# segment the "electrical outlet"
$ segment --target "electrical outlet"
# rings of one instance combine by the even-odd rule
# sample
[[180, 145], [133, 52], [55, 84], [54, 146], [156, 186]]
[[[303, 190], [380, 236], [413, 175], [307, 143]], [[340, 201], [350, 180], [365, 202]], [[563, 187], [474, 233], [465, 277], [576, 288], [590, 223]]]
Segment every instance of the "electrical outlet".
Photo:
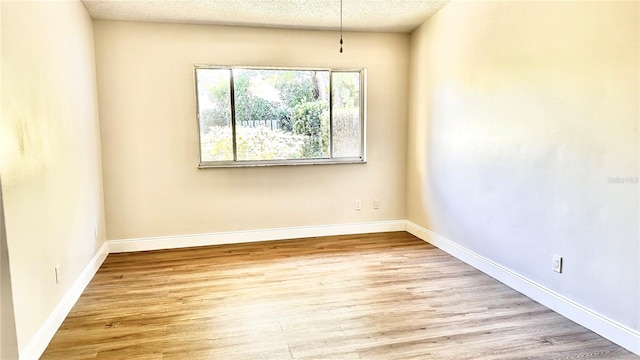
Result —
[[355, 200], [355, 210], [358, 211], [362, 209], [362, 205], [361, 200]]
[[94, 224], [93, 228], [94, 236], [94, 240], [97, 240], [98, 236], [98, 229], [97, 224]]
[[59, 284], [61, 280], [60, 265], [58, 264], [54, 266], [55, 281], [57, 285], [58, 284]]
[[379, 199], [374, 199], [373, 202], [373, 209], [378, 210], [380, 207], [380, 203]]
[[562, 266], [563, 260], [562, 262], [562, 257], [558, 255], [554, 255], [553, 258], [552, 268], [554, 272], [562, 273]]

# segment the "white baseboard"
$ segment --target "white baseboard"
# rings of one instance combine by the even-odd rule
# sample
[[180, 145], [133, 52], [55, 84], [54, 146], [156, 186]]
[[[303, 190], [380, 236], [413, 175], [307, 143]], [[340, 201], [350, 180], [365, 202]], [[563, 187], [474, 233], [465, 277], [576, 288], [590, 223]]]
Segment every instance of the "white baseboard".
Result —
[[405, 230], [406, 220], [387, 221], [325, 225], [252, 230], [172, 236], [141, 238], [133, 239], [108, 240], [109, 253], [114, 253], [192, 247], [254, 242], [326, 236], [401, 231]]
[[108, 254], [108, 246], [105, 242], [75, 281], [69, 290], [55, 308], [24, 349], [20, 352], [19, 359], [24, 360], [39, 359], [42, 354], [78, 299], [106, 258]]
[[406, 225], [406, 231], [435, 246], [503, 283], [521, 293], [573, 321], [623, 347], [636, 354], [640, 355], [640, 332], [636, 331], [583, 306], [519, 274], [492, 261], [452, 241], [414, 223], [407, 220]]

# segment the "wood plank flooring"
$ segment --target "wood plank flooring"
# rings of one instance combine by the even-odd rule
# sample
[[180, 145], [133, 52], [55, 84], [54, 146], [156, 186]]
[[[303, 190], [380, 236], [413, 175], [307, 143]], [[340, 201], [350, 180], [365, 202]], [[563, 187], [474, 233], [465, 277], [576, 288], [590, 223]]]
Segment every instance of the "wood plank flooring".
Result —
[[553, 312], [432, 246], [404, 232], [281, 241], [109, 255], [51, 342], [42, 359], [367, 359], [635, 359], [639, 357]]

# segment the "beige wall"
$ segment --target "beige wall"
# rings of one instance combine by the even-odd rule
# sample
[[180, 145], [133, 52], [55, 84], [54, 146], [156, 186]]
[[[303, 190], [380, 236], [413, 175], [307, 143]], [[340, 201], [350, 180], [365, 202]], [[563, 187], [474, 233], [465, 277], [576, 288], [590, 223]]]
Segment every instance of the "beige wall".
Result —
[[[98, 116], [92, 26], [91, 20], [80, 2], [16, 2], [2, 1], [2, 65], [2, 101], [0, 169], [6, 225], [6, 236], [10, 261], [18, 345], [20, 350], [24, 349], [104, 242], [104, 225]], [[56, 286], [54, 272], [55, 264], [61, 265], [61, 283]], [[98, 239], [94, 238], [94, 223], [99, 227]]]
[[18, 358], [18, 354], [16, 332], [12, 291], [9, 261], [7, 247], [5, 226], [3, 204], [1, 183], [0, 186], [0, 359], [7, 360], [13, 360]]
[[[404, 219], [405, 199], [405, 148], [407, 109], [409, 35], [345, 33], [345, 53], [339, 54], [339, 34], [329, 32], [221, 27], [192, 25], [94, 21], [99, 94], [107, 232], [108, 239], [118, 239], [227, 231]], [[198, 146], [193, 69], [193, 64], [244, 65], [306, 67], [368, 67], [368, 164], [217, 169], [198, 169]], [[356, 212], [353, 204], [355, 199], [363, 200], [363, 210]], [[375, 197], [381, 200], [381, 209], [374, 211], [371, 204]]]
[[[638, 2], [452, 2], [426, 23], [411, 36], [411, 93], [408, 137], [407, 218], [595, 311], [636, 330], [640, 329], [640, 296], [638, 182], [639, 19]], [[551, 267], [553, 253], [564, 256], [564, 274], [553, 273]], [[613, 183], [617, 176], [630, 183]]]
[[[17, 342], [16, 333], [10, 271], [6, 235], [2, 191], [1, 178], [0, 180], [0, 359], [12, 360], [18, 358]], [[0, 69], [2, 61], [2, 44], [0, 35]], [[2, 6], [0, 6], [0, 29], [2, 29]], [[0, 85], [2, 80], [2, 71], [0, 71]], [[1, 85], [0, 87], [0, 97], [1, 95]]]
[[[337, 33], [326, 32], [97, 21], [92, 24], [80, 2], [1, 2], [2, 98], [0, 170], [19, 348], [24, 348], [105, 240], [102, 181], [105, 189], [106, 236], [112, 239], [400, 219], [408, 218], [494, 261], [629, 327], [640, 329], [639, 309], [638, 184], [613, 184], [611, 178], [638, 178], [638, 63], [638, 2], [453, 2], [411, 35], [346, 33], [344, 54], [338, 54]], [[192, 64], [281, 66], [365, 67], [369, 70], [368, 164], [197, 170], [198, 152]], [[553, 253], [565, 256], [565, 271], [561, 276], [549, 270]], [[53, 265], [62, 266], [62, 284], [54, 284]], [[354, 199], [363, 200], [363, 211], [353, 211]], [[371, 209], [373, 198], [381, 199], [381, 210]], [[98, 129], [97, 74], [100, 105], [100, 136]], [[94, 240], [93, 225], [98, 224], [99, 236]]]

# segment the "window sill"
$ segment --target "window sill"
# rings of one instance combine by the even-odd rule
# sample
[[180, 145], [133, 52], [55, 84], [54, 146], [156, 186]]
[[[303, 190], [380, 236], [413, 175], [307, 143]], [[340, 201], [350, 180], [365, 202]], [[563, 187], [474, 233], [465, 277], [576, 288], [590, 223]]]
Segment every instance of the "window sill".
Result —
[[199, 169], [218, 168], [258, 167], [283, 166], [317, 165], [326, 165], [349, 164], [365, 164], [368, 162], [364, 159], [358, 158], [350, 158], [348, 159], [342, 159], [338, 160], [334, 159], [322, 159], [300, 160], [272, 160], [250, 161], [201, 162], [198, 166]]

